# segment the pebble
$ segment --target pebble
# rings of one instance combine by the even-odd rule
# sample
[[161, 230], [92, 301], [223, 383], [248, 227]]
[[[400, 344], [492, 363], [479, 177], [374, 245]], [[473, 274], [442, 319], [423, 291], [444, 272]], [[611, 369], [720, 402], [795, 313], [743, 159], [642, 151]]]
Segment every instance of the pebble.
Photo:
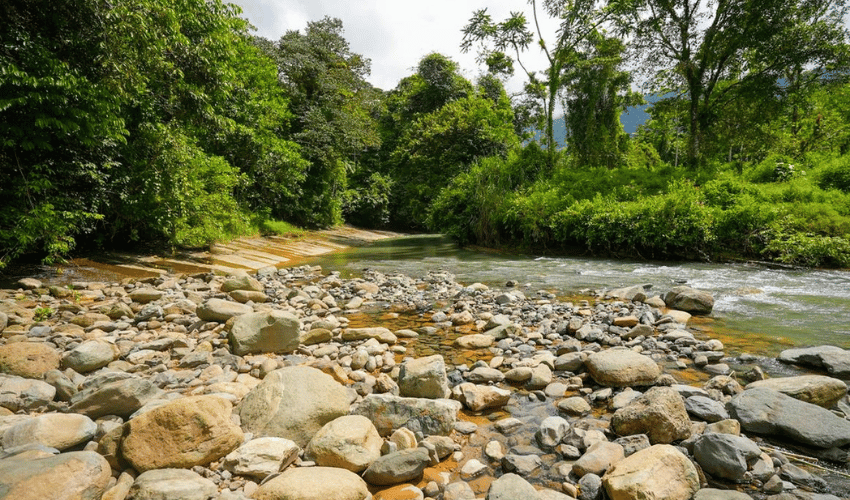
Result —
[[[75, 488], [89, 489], [106, 500], [154, 498], [175, 487], [188, 499], [214, 497], [230, 500], [277, 498], [281, 491], [301, 500], [368, 499], [367, 483], [394, 487], [375, 490], [374, 498], [415, 498], [472, 499], [486, 492], [486, 498], [598, 499], [628, 488], [641, 488], [640, 473], [672, 478], [654, 487], [676, 486], [690, 496], [696, 487], [687, 464], [698, 460], [713, 479], [732, 478], [765, 495], [811, 490], [847, 496], [847, 485], [834, 485], [790, 463], [778, 451], [770, 456], [738, 443], [752, 443], [725, 411], [728, 400], [744, 391], [734, 378], [721, 341], [696, 339], [686, 325], [691, 314], [671, 309], [662, 314], [663, 300], [640, 286], [612, 301], [561, 302], [549, 292], [526, 294], [513, 282], [509, 292], [477, 284], [464, 287], [448, 272], [432, 272], [420, 279], [365, 270], [363, 278], [347, 279], [305, 266], [286, 269], [263, 268], [256, 276], [170, 275], [120, 283], [82, 283], [77, 299], [69, 289], [54, 285], [49, 294], [37, 280], [21, 280], [22, 290], [0, 291], [0, 313], [4, 336], [0, 343], [0, 487], [50, 498]], [[352, 439], [369, 450], [352, 469], [366, 471], [362, 479], [331, 459], [300, 452], [330, 421], [358, 416], [373, 426]], [[654, 386], [666, 386], [663, 400], [696, 435], [683, 439], [689, 434], [651, 411], [629, 413], [634, 434], [618, 436], [627, 426], [610, 416], [643, 400], [661, 401]], [[70, 463], [92, 471], [33, 486], [22, 470], [60, 471]], [[818, 401], [846, 422], [850, 403], [833, 377], [830, 392]], [[677, 383], [690, 370], [712, 378], [703, 388]], [[402, 326], [400, 322], [424, 304], [438, 304], [436, 312]], [[37, 306], [61, 312], [36, 325], [29, 318]], [[835, 348], [812, 351], [813, 362], [845, 356]], [[262, 326], [267, 319], [286, 322], [285, 339]], [[432, 344], [435, 336], [466, 349], [464, 354]], [[39, 362], [18, 364], [19, 351], [32, 352]], [[785, 357], [793, 363], [809, 362], [806, 350]], [[460, 413], [461, 403], [484, 416], [468, 419]], [[315, 399], [314, 408], [291, 417], [306, 399]], [[145, 453], [169, 457], [165, 462], [145, 459]], [[762, 358], [741, 354], [740, 362], [755, 363]], [[430, 469], [447, 459], [452, 470]], [[734, 438], [715, 438], [703, 433], [723, 433]], [[752, 368], [751, 381], [765, 378]], [[747, 447], [743, 462], [733, 458]], [[700, 498], [715, 498], [707, 487]], [[410, 485], [424, 478], [422, 489]], [[180, 435], [194, 425], [200, 430]]]

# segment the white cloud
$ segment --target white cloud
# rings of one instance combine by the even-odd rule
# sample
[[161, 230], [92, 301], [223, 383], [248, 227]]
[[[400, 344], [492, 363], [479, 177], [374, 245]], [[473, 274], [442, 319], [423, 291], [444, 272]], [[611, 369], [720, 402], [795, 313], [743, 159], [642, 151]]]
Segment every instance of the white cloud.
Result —
[[[462, 36], [461, 30], [475, 10], [486, 7], [496, 21], [504, 19], [511, 10], [528, 10], [526, 2], [519, 0], [432, 0], [421, 2], [389, 0], [229, 0], [242, 8], [247, 19], [258, 28], [257, 35], [277, 41], [287, 30], [303, 30], [309, 22], [328, 16], [340, 18], [345, 29], [344, 35], [353, 51], [372, 60], [372, 73], [368, 80], [377, 87], [387, 90], [394, 88], [401, 78], [410, 75], [420, 59], [430, 52], [441, 52], [459, 63], [465, 76], [473, 80], [480, 72], [473, 53], [461, 54], [460, 47]], [[544, 66], [544, 58], [533, 49], [527, 56], [531, 61], [531, 66], [541, 70]], [[510, 91], [520, 90], [524, 78], [517, 76], [509, 84]]]

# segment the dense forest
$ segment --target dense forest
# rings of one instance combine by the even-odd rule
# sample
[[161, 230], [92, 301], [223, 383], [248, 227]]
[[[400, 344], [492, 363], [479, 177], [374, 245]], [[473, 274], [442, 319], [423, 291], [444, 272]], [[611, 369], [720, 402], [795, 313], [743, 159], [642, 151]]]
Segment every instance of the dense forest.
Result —
[[[652, 259], [755, 259], [813, 266], [850, 267], [850, 51], [843, 0], [610, 0], [532, 0], [534, 19], [519, 13], [495, 20], [484, 9], [470, 13], [459, 49], [478, 54], [480, 75], [471, 82], [448, 55], [424, 55], [413, 72], [388, 91], [369, 85], [369, 56], [351, 52], [340, 19], [323, 18], [273, 40], [256, 37], [236, 6], [214, 0], [7, 0], [0, 4], [0, 267], [25, 254], [56, 260], [80, 249], [156, 244], [192, 248], [239, 235], [287, 231], [289, 224], [310, 228], [341, 224], [446, 233], [467, 244]], [[642, 104], [651, 94], [650, 119], [629, 136], [619, 118], [626, 107]], [[543, 51], [549, 66], [535, 72], [524, 63], [531, 51]], [[503, 82], [516, 73], [525, 77], [524, 91], [508, 95]], [[556, 19], [560, 27], [552, 33], [539, 32], [537, 16]], [[556, 137], [555, 119], [563, 114], [566, 137]]]

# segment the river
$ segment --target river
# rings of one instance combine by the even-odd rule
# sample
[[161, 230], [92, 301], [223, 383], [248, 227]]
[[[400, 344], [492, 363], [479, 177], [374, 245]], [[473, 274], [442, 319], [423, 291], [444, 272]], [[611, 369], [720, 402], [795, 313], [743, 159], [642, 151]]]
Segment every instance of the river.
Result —
[[[382, 240], [297, 262], [320, 266], [329, 271], [338, 271], [346, 277], [356, 276], [366, 267], [386, 273], [400, 273], [419, 278], [431, 270], [449, 270], [463, 283], [481, 282], [492, 287], [503, 287], [508, 280], [516, 281], [526, 293], [547, 290], [561, 297], [585, 296], [595, 291], [639, 284], [652, 284], [651, 292], [664, 293], [678, 283], [713, 292], [716, 302], [711, 318], [694, 318], [689, 326], [723, 341], [730, 353], [747, 353], [771, 357], [787, 347], [829, 344], [850, 349], [850, 272], [836, 270], [778, 269], [760, 265], [638, 261], [575, 257], [544, 257], [514, 254], [483, 249], [461, 249], [448, 238], [437, 235], [418, 235]], [[123, 277], [106, 272], [89, 259], [77, 259], [69, 266], [19, 265], [0, 277], [0, 286], [9, 287], [20, 277], [34, 276], [52, 283], [69, 283], [89, 280], [116, 281]]]
[[640, 284], [652, 284], [651, 292], [663, 293], [680, 283], [712, 292], [716, 302], [711, 318], [703, 320], [695, 319], [693, 326], [721, 339], [731, 351], [771, 356], [788, 347], [828, 344], [850, 349], [850, 272], [837, 270], [779, 269], [753, 264], [720, 264], [685, 262], [658, 262], [602, 259], [581, 257], [540, 257], [482, 250], [461, 249], [448, 238], [428, 235], [389, 239], [323, 256], [308, 262], [350, 277], [370, 268], [385, 273], [400, 273], [416, 277], [424, 275], [427, 271], [442, 269], [453, 272], [462, 283], [481, 282], [492, 287], [503, 287], [508, 280], [515, 280], [527, 291], [547, 290], [560, 296], [584, 295], [588, 292]]

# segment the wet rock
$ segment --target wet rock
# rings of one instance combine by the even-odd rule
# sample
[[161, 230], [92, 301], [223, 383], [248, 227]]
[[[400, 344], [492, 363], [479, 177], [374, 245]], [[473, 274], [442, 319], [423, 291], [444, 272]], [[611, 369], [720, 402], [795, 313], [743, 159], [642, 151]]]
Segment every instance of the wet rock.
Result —
[[330, 376], [314, 368], [300, 366], [281, 368], [270, 373], [244, 397], [238, 409], [243, 429], [257, 436], [272, 436], [290, 439], [300, 446], [305, 446], [317, 431], [328, 422], [348, 413], [349, 405], [348, 391]]
[[499, 370], [483, 366], [479, 366], [466, 374], [466, 379], [470, 382], [478, 384], [481, 383], [497, 383], [502, 381], [505, 379], [505, 375]]
[[416, 480], [421, 477], [424, 470], [430, 463], [428, 452], [422, 448], [416, 448], [407, 450], [401, 450], [383, 456], [372, 462], [363, 473], [363, 478], [367, 483], [375, 485], [392, 485]]
[[734, 490], [723, 490], [711, 488], [702, 488], [697, 492], [693, 498], [693, 500], [752, 500], [752, 497], [745, 493]]
[[589, 404], [583, 397], [575, 396], [560, 400], [557, 404], [558, 409], [568, 415], [573, 416], [579, 416], [588, 414], [592, 410]]
[[138, 472], [162, 468], [187, 468], [199, 465], [205, 465], [226, 455], [235, 449], [243, 441], [243, 432], [230, 419], [232, 408], [230, 401], [214, 396], [197, 396], [181, 398], [136, 416], [127, 423], [127, 430], [121, 446], [123, 456]]
[[799, 400], [817, 405], [828, 409], [832, 407], [847, 394], [847, 386], [843, 381], [830, 377], [815, 375], [804, 375], [798, 376], [766, 379], [753, 382], [747, 385], [746, 389], [761, 387], [768, 387]]
[[569, 423], [561, 417], [552, 416], [544, 419], [541, 423], [537, 433], [537, 440], [543, 447], [552, 448], [558, 445], [565, 436], [570, 427]]
[[8, 375], [0, 375], [0, 406], [8, 409], [14, 412], [20, 410], [33, 410], [44, 406], [51, 401], [52, 401], [56, 393], [56, 389], [43, 381]]
[[196, 311], [198, 318], [205, 321], [213, 321], [223, 323], [230, 319], [230, 318], [253, 312], [253, 308], [251, 306], [227, 300], [214, 298], [208, 300], [198, 307]]
[[745, 391], [731, 400], [727, 406], [732, 417], [740, 421], [743, 429], [755, 433], [782, 436], [802, 444], [820, 448], [840, 447], [850, 443], [850, 421], [839, 417], [824, 408], [798, 400], [769, 388], [757, 387]]
[[581, 477], [578, 483], [579, 489], [579, 500], [602, 500], [603, 495], [601, 478], [597, 475], [592, 473], [588, 473]]
[[601, 385], [617, 387], [638, 386], [652, 385], [661, 373], [657, 364], [650, 358], [627, 348], [616, 347], [610, 349], [597, 352], [590, 355], [585, 362], [588, 371], [595, 381]]
[[745, 437], [726, 434], [709, 433], [699, 436], [694, 443], [694, 457], [703, 470], [715, 476], [736, 482], [745, 482], [745, 475], [748, 469], [761, 455], [761, 451], [757, 444]]
[[0, 490], [5, 498], [18, 500], [72, 499], [77, 500], [100, 500], [111, 478], [111, 469], [106, 460], [97, 453], [89, 451], [65, 453], [48, 457], [29, 460], [23, 459], [10, 459], [0, 460]]
[[539, 500], [536, 489], [527, 481], [518, 475], [511, 473], [503, 475], [491, 483], [486, 496], [486, 500], [514, 500], [518, 499], [529, 500]]
[[372, 498], [367, 485], [357, 474], [344, 469], [328, 467], [309, 467], [305, 468], [291, 468], [261, 485], [252, 496], [256, 500], [366, 500]]
[[353, 472], [361, 472], [381, 456], [381, 447], [383, 442], [376, 428], [368, 418], [360, 415], [348, 415], [339, 417], [324, 425], [311, 440], [306, 449], [306, 456], [321, 466], [337, 467], [349, 470]]
[[242, 275], [244, 276], [233, 277], [226, 280], [221, 284], [221, 292], [229, 293], [238, 290], [246, 291], [263, 292], [265, 287], [256, 279], [247, 275]]
[[678, 286], [670, 290], [664, 297], [664, 301], [669, 308], [683, 311], [697, 315], [703, 315], [710, 314], [713, 308], [714, 302], [713, 296], [708, 292], [698, 290], [684, 286]]
[[417, 440], [415, 434], [409, 429], [403, 427], [395, 430], [389, 437], [389, 441], [395, 444], [397, 450], [413, 449], [417, 447]]
[[299, 347], [301, 322], [290, 313], [274, 310], [240, 315], [234, 321], [229, 336], [230, 345], [234, 354], [241, 356], [252, 353], [269, 353], [284, 354], [292, 352]]
[[514, 453], [508, 453], [501, 461], [502, 469], [509, 472], [515, 472], [522, 476], [527, 476], [531, 474], [542, 467], [543, 464], [541, 458], [535, 454], [528, 454], [522, 455]]
[[492, 408], [500, 408], [508, 403], [512, 395], [511, 391], [492, 386], [478, 385], [470, 383], [462, 383], [454, 388], [452, 392], [457, 394], [456, 398], [467, 407], [470, 411], [481, 411]]
[[826, 345], [817, 347], [789, 349], [781, 352], [778, 359], [783, 362], [811, 366], [824, 369], [833, 376], [843, 379], [850, 379], [850, 351], [845, 350], [835, 346]]
[[648, 438], [645, 434], [638, 434], [634, 435], [621, 437], [615, 440], [615, 442], [623, 447], [624, 455], [627, 457], [639, 451], [650, 447], [651, 445]]
[[557, 357], [554, 363], [554, 367], [556, 371], [562, 371], [577, 372], [584, 367], [584, 363], [587, 356], [585, 352], [568, 352]]
[[609, 468], [625, 458], [624, 448], [620, 444], [609, 442], [598, 442], [587, 449], [587, 450], [575, 463], [573, 467], [573, 471], [579, 478], [586, 474], [590, 473], [602, 476]]
[[652, 444], [667, 444], [679, 440], [688, 438], [691, 434], [691, 424], [682, 397], [673, 389], [665, 387], [653, 387], [642, 396], [634, 400], [630, 404], [614, 413], [611, 422], [612, 429], [619, 435], [646, 434]]
[[807, 489], [819, 492], [825, 492], [829, 489], [825, 480], [812, 474], [805, 470], [790, 463], [782, 465], [779, 470], [779, 474], [781, 478], [791, 482], [796, 485], [801, 486]]
[[548, 365], [542, 363], [532, 368], [532, 375], [526, 383], [527, 388], [532, 390], [537, 389], [543, 389], [551, 383], [553, 379], [552, 371]]
[[464, 349], [478, 349], [490, 347], [495, 341], [494, 337], [486, 334], [471, 334], [469, 335], [465, 335], [460, 337], [455, 340], [455, 345]]
[[107, 377], [101, 377], [102, 383], [96, 382], [77, 393], [71, 399], [70, 411], [83, 414], [91, 418], [96, 419], [105, 415], [116, 415], [126, 418], [150, 402], [160, 397], [163, 391], [147, 380], [123, 373], [122, 378], [114, 379]]
[[79, 444], [87, 442], [94, 437], [97, 426], [93, 421], [84, 415], [74, 414], [63, 414], [51, 413], [37, 416], [14, 425], [4, 432], [2, 436], [2, 444], [5, 449], [36, 443], [63, 451]]
[[661, 444], [637, 452], [617, 463], [608, 470], [602, 480], [606, 492], [611, 500], [631, 500], [635, 499], [658, 500], [689, 500], [700, 488], [699, 476], [696, 469], [689, 459], [673, 446]]
[[246, 303], [251, 302], [259, 304], [266, 302], [268, 300], [268, 296], [263, 292], [243, 290], [236, 290], [229, 293], [230, 297], [237, 302], [245, 304]]
[[347, 342], [371, 339], [375, 339], [381, 342], [393, 344], [397, 342], [397, 338], [389, 329], [382, 327], [371, 327], [367, 328], [349, 328], [343, 331], [341, 336], [343, 340]]
[[437, 399], [449, 397], [450, 393], [445, 363], [441, 355], [433, 355], [426, 357], [407, 360], [400, 365], [398, 378], [399, 394], [404, 397]]
[[652, 287], [652, 284], [641, 284], [628, 287], [614, 289], [605, 293], [606, 297], [616, 298], [618, 299], [630, 301], [634, 300], [637, 301], [642, 301], [646, 299], [646, 295]]
[[685, 406], [688, 413], [702, 420], [709, 422], [717, 422], [723, 420], [728, 419], [729, 415], [723, 404], [708, 397], [702, 396], [692, 396], [685, 399]]
[[314, 328], [300, 336], [300, 343], [306, 345], [311, 345], [318, 344], [330, 341], [333, 336], [332, 332], [330, 330], [323, 328]]
[[421, 432], [425, 435], [446, 435], [450, 434], [457, 419], [457, 414], [461, 407], [461, 402], [445, 399], [405, 398], [386, 394], [371, 394], [352, 407], [351, 413], [365, 416], [371, 420], [381, 436], [388, 436], [396, 429], [403, 426], [417, 432]]
[[224, 469], [234, 474], [256, 478], [261, 480], [270, 475], [277, 473], [288, 466], [297, 458], [300, 448], [291, 440], [275, 437], [260, 437], [246, 442], [224, 457], [222, 464]]
[[47, 372], [59, 368], [60, 356], [56, 350], [41, 342], [16, 342], [0, 346], [0, 372], [11, 375], [27, 378], [42, 379]]
[[466, 482], [460, 481], [456, 481], [445, 486], [443, 493], [443, 500], [475, 500], [476, 496], [474, 491]]
[[137, 477], [129, 491], [128, 500], [207, 500], [215, 497], [219, 491], [214, 482], [190, 470], [178, 469], [158, 469], [144, 472]]
[[98, 369], [107, 365], [118, 357], [119, 351], [117, 347], [113, 344], [105, 341], [97, 340], [90, 340], [82, 343], [62, 357], [62, 364], [63, 368], [70, 368], [79, 373], [87, 373]]

